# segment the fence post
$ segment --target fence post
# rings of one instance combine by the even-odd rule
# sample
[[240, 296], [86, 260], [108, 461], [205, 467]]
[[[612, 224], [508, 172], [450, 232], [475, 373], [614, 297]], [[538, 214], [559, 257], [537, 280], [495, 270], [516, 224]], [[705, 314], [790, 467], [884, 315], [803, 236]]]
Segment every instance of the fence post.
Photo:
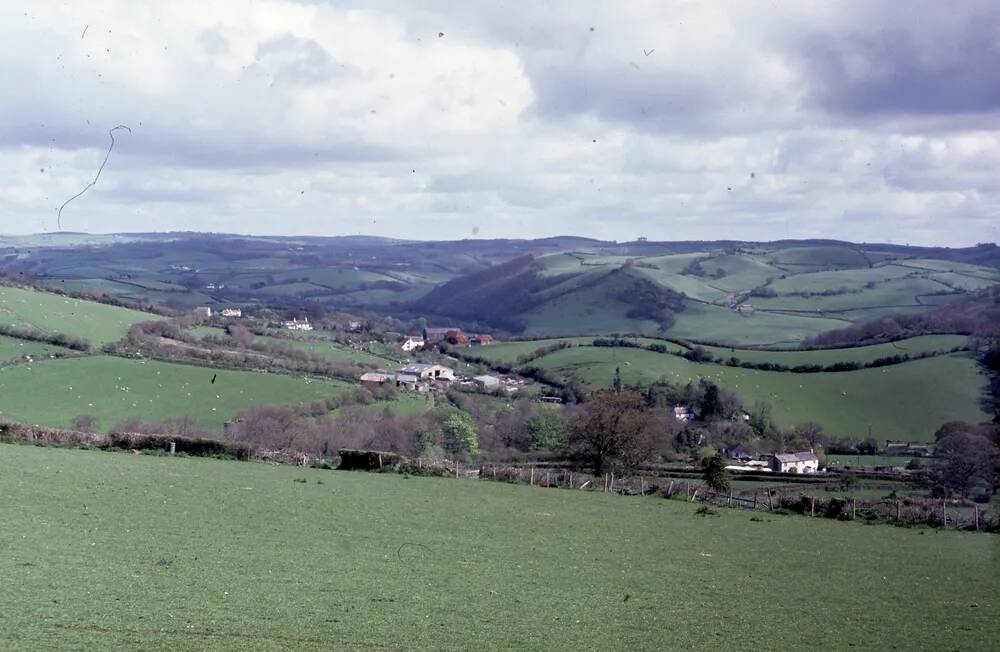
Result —
[[753, 509], [756, 511], [758, 504], [758, 494], [755, 490], [754, 494], [753, 505]]
[[975, 523], [975, 528], [977, 532], [980, 531], [980, 525], [979, 510], [978, 505], [974, 505]]
[[765, 491], [767, 492], [768, 500], [769, 511], [773, 511], [773, 503], [772, 498], [771, 491], [769, 488]]
[[493, 479], [496, 480], [497, 478], [497, 469], [495, 463], [493, 466]]
[[641, 475], [640, 478], [640, 488], [641, 496], [645, 497], [645, 486], [644, 479]]
[[533, 486], [535, 468], [533, 464], [530, 468], [530, 472], [529, 483], [530, 486]]
[[811, 517], [815, 517], [815, 501], [816, 501], [815, 497], [811, 497]]
[[574, 472], [570, 471], [569, 474], [569, 484], [571, 488], [575, 487], [574, 476]]
[[727, 506], [731, 508], [732, 507], [733, 495], [733, 491], [731, 488], [729, 491], [728, 497], [728, 501]]
[[896, 503], [896, 519], [897, 523], [900, 522], [901, 518], [901, 501], [897, 500]]
[[459, 464], [456, 460], [455, 473], [455, 478], [458, 479], [459, 477]]
[[612, 472], [610, 476], [610, 490], [613, 494], [614, 490], [614, 483], [615, 479], [614, 472]]
[[697, 498], [698, 492], [699, 490], [697, 489], [696, 488], [691, 497], [690, 502], [695, 502]]
[[171, 455], [175, 455], [176, 451], [176, 443], [172, 440], [169, 444], [169, 454]]
[[674, 483], [674, 481], [675, 480], [671, 479], [667, 490], [667, 496], [668, 498], [672, 498], [673, 489]]
[[856, 520], [856, 511], [857, 501], [856, 497], [852, 497], [852, 520]]
[[418, 471], [422, 469], [422, 461], [421, 457], [418, 457], [417, 460]]
[[946, 527], [947, 525], [947, 520], [946, 503], [944, 499], [942, 499], [942, 510], [943, 526]]
[[546, 487], [549, 487], [550, 485], [550, 471], [547, 470], [546, 473], [546, 477], [545, 481], [546, 483]]

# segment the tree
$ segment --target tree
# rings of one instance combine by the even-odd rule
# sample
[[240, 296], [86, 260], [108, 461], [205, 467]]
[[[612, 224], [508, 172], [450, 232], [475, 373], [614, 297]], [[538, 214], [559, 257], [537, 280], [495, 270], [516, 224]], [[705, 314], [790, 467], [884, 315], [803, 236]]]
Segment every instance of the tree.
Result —
[[751, 409], [749, 413], [750, 417], [749, 424], [756, 434], [763, 437], [773, 429], [773, 423], [771, 415], [771, 409], [769, 403], [762, 401], [756, 401]]
[[708, 420], [722, 416], [722, 405], [720, 399], [719, 387], [714, 383], [701, 379], [700, 386], [703, 390], [702, 397], [699, 406], [699, 415], [702, 420]]
[[637, 393], [626, 391], [619, 393], [607, 390], [602, 390], [595, 393], [579, 412], [570, 419], [568, 426], [568, 448], [570, 455], [585, 460], [597, 474], [607, 472], [616, 465], [623, 468], [630, 469], [651, 458], [655, 451], [658, 431], [658, 423], [655, 414], [645, 406], [643, 397]]
[[720, 492], [727, 492], [730, 488], [730, 475], [728, 471], [725, 467], [725, 462], [721, 454], [715, 452], [715, 454], [702, 460], [705, 481], [708, 486], [715, 491]]
[[991, 495], [996, 487], [998, 450], [987, 429], [967, 424], [965, 429], [961, 429], [954, 423], [949, 423], [938, 431], [935, 452], [936, 461], [934, 467], [938, 486], [954, 491], [966, 498], [975, 493], [981, 495]]
[[531, 442], [531, 449], [536, 450], [543, 450], [556, 451], [562, 449], [566, 442], [566, 429], [563, 421], [556, 413], [548, 411], [529, 418], [526, 423]]
[[479, 448], [478, 437], [475, 424], [471, 416], [464, 412], [454, 411], [446, 416], [441, 425], [444, 448], [449, 454], [454, 455], [466, 454], [470, 456], [479, 455]]
[[621, 393], [622, 389], [622, 385], [621, 372], [620, 367], [616, 367], [613, 382], [612, 389], [617, 393]]

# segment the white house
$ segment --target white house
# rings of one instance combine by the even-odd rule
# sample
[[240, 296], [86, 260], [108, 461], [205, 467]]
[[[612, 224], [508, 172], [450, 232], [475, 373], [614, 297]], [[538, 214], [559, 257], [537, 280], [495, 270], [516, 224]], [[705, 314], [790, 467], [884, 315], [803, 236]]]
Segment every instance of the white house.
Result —
[[800, 474], [809, 473], [816, 473], [819, 469], [819, 460], [813, 451], [800, 452], [774, 455], [771, 461], [771, 467], [773, 471], [784, 473], [796, 473]]
[[423, 339], [419, 337], [413, 336], [406, 337], [401, 346], [401, 349], [408, 352], [417, 349], [422, 348], [425, 344]]
[[677, 406], [673, 408], [674, 414], [675, 419], [680, 422], [688, 422], [692, 420], [694, 416], [690, 408], [682, 405], [683, 406]]
[[227, 308], [220, 311], [221, 317], [235, 317], [237, 318], [242, 317], [242, 310], [238, 308]]
[[301, 321], [294, 317], [293, 320], [284, 322], [284, 327], [289, 330], [313, 331], [312, 325], [308, 322], [308, 318], [305, 318]]

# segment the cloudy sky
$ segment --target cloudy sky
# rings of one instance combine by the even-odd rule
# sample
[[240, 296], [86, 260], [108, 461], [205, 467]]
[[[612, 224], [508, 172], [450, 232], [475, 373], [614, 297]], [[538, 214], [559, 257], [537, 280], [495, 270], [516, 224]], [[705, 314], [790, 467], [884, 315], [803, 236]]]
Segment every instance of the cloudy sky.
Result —
[[1000, 240], [1000, 9], [995, 1], [818, 2], [568, 1], [564, 2], [203, 0], [159, 2], [34, 0], [0, 6], [0, 232], [16, 233], [56, 231], [59, 206], [92, 182], [109, 148], [109, 129], [118, 125], [115, 147], [96, 184], [62, 211], [62, 229], [97, 232], [188, 230], [270, 234], [367, 234], [426, 239], [583, 235], [617, 240], [816, 237], [900, 243], [961, 245]]

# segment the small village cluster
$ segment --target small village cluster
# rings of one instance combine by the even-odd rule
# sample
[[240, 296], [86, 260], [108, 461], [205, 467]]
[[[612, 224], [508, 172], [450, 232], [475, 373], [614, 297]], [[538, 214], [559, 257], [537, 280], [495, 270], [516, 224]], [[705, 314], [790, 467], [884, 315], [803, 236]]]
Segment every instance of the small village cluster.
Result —
[[[395, 372], [369, 372], [362, 375], [360, 379], [363, 383], [377, 384], [394, 383], [397, 387], [413, 391], [444, 391], [453, 386], [490, 393], [501, 391], [508, 393], [514, 393], [524, 385], [525, 381], [515, 378], [500, 377], [491, 375], [467, 376], [457, 375], [453, 369], [439, 364], [409, 363]], [[413, 335], [405, 336], [400, 347], [406, 353], [431, 347], [441, 342], [445, 342], [459, 346], [479, 346], [492, 344], [494, 340], [492, 336], [485, 334], [468, 335], [457, 328], [426, 328], [422, 335]]]

